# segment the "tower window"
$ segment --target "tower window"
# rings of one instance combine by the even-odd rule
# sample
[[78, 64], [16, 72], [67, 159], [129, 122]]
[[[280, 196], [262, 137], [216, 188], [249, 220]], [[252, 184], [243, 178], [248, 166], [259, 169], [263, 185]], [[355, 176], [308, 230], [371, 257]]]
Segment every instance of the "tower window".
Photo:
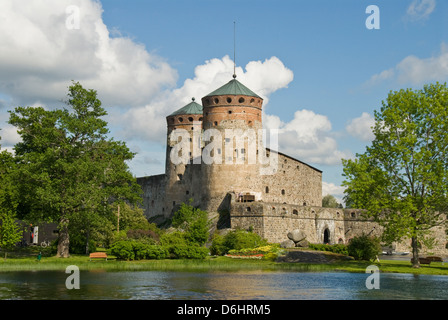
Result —
[[182, 181], [183, 175], [182, 174], [178, 174], [177, 177], [177, 179], [178, 181]]
[[265, 191], [265, 193], [269, 193], [269, 188], [270, 187], [266, 186]]
[[181, 117], [179, 117], [178, 120], [179, 122], [183, 122], [183, 118]]
[[200, 116], [199, 121], [202, 121], [204, 119], [201, 117]]
[[193, 117], [190, 117], [187, 119], [191, 122], [193, 122]]
[[281, 191], [282, 196], [283, 195], [285, 195], [285, 190], [283, 188]]
[[255, 99], [253, 97], [250, 101], [251, 104], [255, 102]]
[[244, 103], [245, 99], [242, 97], [240, 98], [239, 99], [239, 103]]
[[215, 104], [218, 104], [219, 103], [219, 99], [217, 98], [214, 99]]
[[233, 100], [229, 97], [226, 99], [227, 103], [231, 103], [232, 101]]
[[228, 114], [232, 114], [232, 111], [230, 110], [229, 109]]
[[217, 126], [218, 124], [216, 120], [214, 123], [214, 126]]

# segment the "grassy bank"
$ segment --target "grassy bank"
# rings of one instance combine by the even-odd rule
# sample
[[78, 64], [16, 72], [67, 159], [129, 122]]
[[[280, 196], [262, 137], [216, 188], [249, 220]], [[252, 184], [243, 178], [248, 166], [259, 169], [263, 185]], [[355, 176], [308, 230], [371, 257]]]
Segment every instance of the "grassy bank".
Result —
[[107, 260], [97, 260], [89, 261], [88, 256], [78, 255], [73, 255], [68, 258], [44, 257], [38, 262], [35, 256], [10, 258], [6, 259], [0, 258], [0, 272], [17, 271], [41, 271], [45, 270], [64, 271], [68, 265], [77, 265], [81, 270], [130, 271], [195, 271], [199, 272], [238, 271], [307, 271], [324, 272], [333, 271], [360, 272], [364, 273], [368, 265], [376, 264], [381, 272], [406, 273], [441, 275], [448, 275], [448, 263], [434, 262], [429, 266], [425, 265], [418, 269], [412, 268], [409, 261], [405, 261], [383, 260], [378, 263], [374, 263], [363, 261], [340, 261], [329, 263], [298, 263], [276, 262], [265, 260], [232, 259], [227, 257], [211, 257], [201, 260], [168, 259], [160, 260], [122, 261], [117, 260], [112, 257]]

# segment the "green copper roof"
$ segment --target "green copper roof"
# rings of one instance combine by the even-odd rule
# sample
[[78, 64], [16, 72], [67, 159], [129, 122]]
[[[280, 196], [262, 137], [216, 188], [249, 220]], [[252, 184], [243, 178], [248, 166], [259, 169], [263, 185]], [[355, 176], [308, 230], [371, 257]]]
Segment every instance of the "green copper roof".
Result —
[[199, 104], [194, 101], [195, 99], [193, 98], [191, 103], [190, 103], [178, 110], [169, 115], [171, 116], [175, 115], [179, 115], [198, 114], [202, 114], [203, 113], [203, 109], [202, 105]]
[[233, 79], [223, 86], [214, 91], [206, 96], [207, 97], [211, 96], [224, 95], [242, 95], [251, 96], [255, 97], [260, 98], [259, 96], [235, 79]]

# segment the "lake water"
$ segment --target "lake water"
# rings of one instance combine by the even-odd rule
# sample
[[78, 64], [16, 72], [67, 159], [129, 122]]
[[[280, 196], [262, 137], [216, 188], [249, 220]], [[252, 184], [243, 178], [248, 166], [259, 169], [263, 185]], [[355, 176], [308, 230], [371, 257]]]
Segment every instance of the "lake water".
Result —
[[68, 290], [66, 286], [66, 279], [71, 275], [64, 272], [46, 271], [28, 272], [0, 272], [0, 300], [8, 299], [17, 300], [94, 300], [98, 299], [109, 300], [217, 300], [369, 300], [407, 300], [448, 299], [448, 276], [440, 276], [401, 274], [379, 274], [379, 289], [367, 289], [365, 280], [371, 275], [363, 273], [329, 272], [186, 272], [135, 271], [131, 272], [81, 271], [79, 279], [80, 288]]

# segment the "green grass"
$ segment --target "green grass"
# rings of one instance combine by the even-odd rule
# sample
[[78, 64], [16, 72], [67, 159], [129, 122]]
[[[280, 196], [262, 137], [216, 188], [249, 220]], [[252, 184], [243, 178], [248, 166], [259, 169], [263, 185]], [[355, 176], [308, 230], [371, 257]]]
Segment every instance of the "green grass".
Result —
[[171, 259], [157, 260], [121, 261], [114, 259], [114, 257], [109, 257], [107, 261], [103, 259], [97, 259], [90, 261], [88, 256], [80, 255], [73, 255], [68, 258], [59, 258], [52, 256], [46, 257], [42, 257], [41, 261], [37, 261], [36, 256], [30, 256], [14, 257], [6, 259], [0, 257], [0, 272], [17, 271], [32, 271], [47, 270], [64, 271], [68, 265], [76, 265], [82, 270], [91, 270], [100, 269], [108, 271], [193, 271], [201, 272], [216, 271], [248, 271], [252, 270], [263, 271], [292, 271], [303, 272], [307, 271], [322, 272], [334, 271], [357, 272], [365, 272], [367, 266], [374, 264], [379, 267], [380, 272], [405, 273], [440, 275], [448, 275], [448, 263], [444, 264], [440, 262], [433, 262], [430, 266], [424, 265], [417, 269], [411, 267], [411, 263], [406, 261], [383, 260], [379, 263], [375, 263], [364, 261], [342, 261], [326, 264], [285, 263], [281, 263], [265, 260], [234, 259], [226, 257], [211, 257], [201, 260]]

